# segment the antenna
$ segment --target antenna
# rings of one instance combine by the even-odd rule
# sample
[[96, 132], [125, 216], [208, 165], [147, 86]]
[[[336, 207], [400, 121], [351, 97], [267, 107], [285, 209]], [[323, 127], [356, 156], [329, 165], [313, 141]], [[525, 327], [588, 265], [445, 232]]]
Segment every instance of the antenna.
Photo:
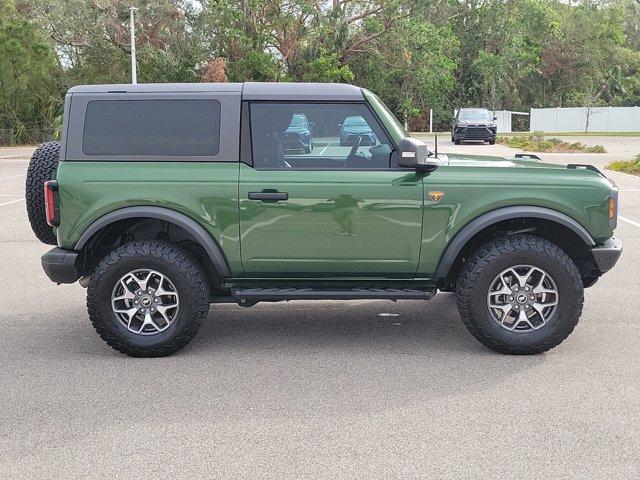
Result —
[[438, 147], [437, 134], [436, 132], [434, 139], [435, 137], [435, 158], [438, 158]]

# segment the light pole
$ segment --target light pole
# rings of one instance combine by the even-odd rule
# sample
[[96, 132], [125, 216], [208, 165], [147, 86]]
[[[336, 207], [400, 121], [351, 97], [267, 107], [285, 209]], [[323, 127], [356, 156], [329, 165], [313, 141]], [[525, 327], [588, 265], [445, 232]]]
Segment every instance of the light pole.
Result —
[[132, 84], [137, 84], [137, 76], [136, 55], [135, 32], [134, 11], [139, 10], [135, 7], [130, 7], [130, 26], [131, 48], [131, 70]]

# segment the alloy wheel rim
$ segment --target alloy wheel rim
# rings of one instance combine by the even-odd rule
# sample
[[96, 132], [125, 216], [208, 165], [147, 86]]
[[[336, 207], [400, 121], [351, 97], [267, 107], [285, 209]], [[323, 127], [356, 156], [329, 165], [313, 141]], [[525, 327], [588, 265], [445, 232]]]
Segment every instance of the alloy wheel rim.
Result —
[[517, 265], [506, 269], [497, 275], [491, 283], [487, 297], [487, 304], [492, 319], [500, 326], [510, 331], [521, 332], [528, 332], [537, 330], [547, 324], [556, 312], [559, 301], [559, 293], [554, 279], [543, 269], [530, 265]]
[[179, 309], [179, 295], [172, 281], [165, 275], [155, 270], [147, 269], [138, 269], [127, 273], [120, 278], [113, 289], [111, 297], [111, 304], [113, 312], [117, 320], [132, 333], [140, 335], [154, 335], [164, 331], [171, 326], [177, 317]]

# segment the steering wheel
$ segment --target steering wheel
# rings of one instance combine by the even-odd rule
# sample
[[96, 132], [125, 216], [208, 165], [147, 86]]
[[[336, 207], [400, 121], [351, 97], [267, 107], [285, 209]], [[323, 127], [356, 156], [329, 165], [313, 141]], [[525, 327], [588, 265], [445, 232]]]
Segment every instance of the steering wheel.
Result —
[[358, 149], [360, 146], [362, 142], [363, 137], [362, 135], [358, 135], [345, 161], [344, 167], [347, 167], [350, 163], [351, 162], [355, 160], [359, 157], [363, 157], [365, 155], [359, 154], [358, 153]]

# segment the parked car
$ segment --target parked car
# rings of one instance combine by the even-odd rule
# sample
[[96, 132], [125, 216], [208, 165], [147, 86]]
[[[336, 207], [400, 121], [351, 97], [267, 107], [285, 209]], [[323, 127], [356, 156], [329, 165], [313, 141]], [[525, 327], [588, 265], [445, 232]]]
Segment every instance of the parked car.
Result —
[[[265, 301], [360, 299], [428, 300], [439, 291], [455, 291], [462, 322], [479, 341], [498, 352], [535, 355], [563, 342], [579, 321], [584, 299], [583, 291], [614, 266], [623, 249], [616, 237], [618, 188], [593, 166], [544, 164], [530, 154], [507, 158], [433, 154], [424, 142], [410, 137], [382, 102], [368, 90], [341, 84], [201, 84], [80, 85], [67, 91], [61, 141], [39, 145], [30, 161], [26, 182], [27, 213], [36, 237], [55, 247], [41, 257], [44, 271], [55, 284], [78, 282], [87, 289], [88, 316], [99, 335], [114, 349], [132, 356], [166, 356], [186, 346], [209, 315], [210, 304], [233, 302], [246, 307]], [[370, 148], [332, 149], [317, 155], [287, 155], [278, 144], [280, 135], [291, 127], [293, 113], [301, 112], [324, 122], [318, 130], [331, 132], [339, 115], [363, 117], [378, 142]]]
[[340, 129], [340, 146], [353, 146], [360, 138], [360, 146], [367, 146], [376, 145], [377, 141], [377, 137], [365, 119], [361, 116], [349, 116], [344, 119], [343, 123], [339, 125]]
[[496, 134], [496, 117], [486, 109], [482, 108], [460, 108], [454, 118], [451, 139], [456, 145], [460, 145], [461, 142], [470, 140], [475, 141], [485, 141], [492, 145], [495, 144]]
[[313, 133], [314, 123], [309, 121], [304, 113], [296, 113], [292, 115], [290, 126], [283, 133], [283, 148], [290, 150], [300, 150], [306, 153], [311, 153], [313, 146]]

